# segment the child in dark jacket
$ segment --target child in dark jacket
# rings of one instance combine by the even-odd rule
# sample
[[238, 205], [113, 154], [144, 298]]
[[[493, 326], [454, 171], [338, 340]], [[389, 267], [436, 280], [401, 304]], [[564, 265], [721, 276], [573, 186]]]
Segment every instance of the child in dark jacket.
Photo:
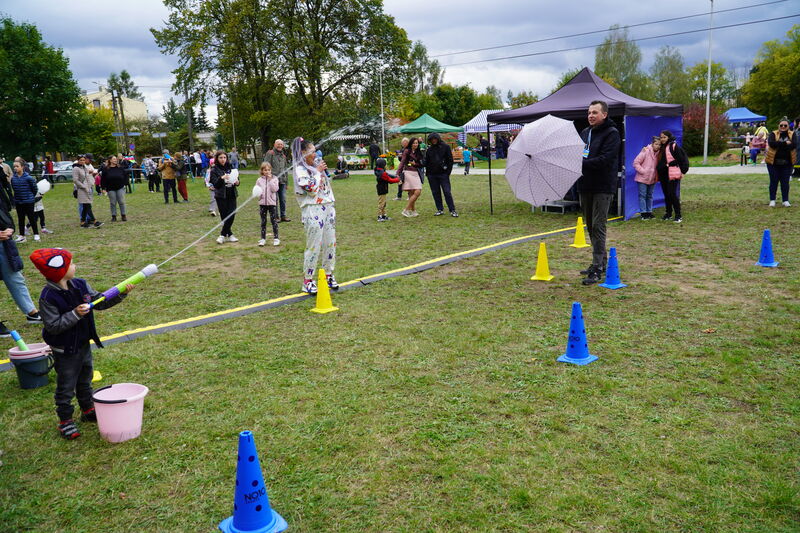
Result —
[[[103, 348], [95, 327], [93, 308], [100, 310], [110, 308], [125, 298], [126, 294], [122, 293], [113, 298], [107, 299], [94, 306], [89, 305], [102, 294], [94, 291], [85, 279], [75, 278], [76, 266], [69, 251], [57, 248], [35, 250], [29, 258], [48, 281], [41, 293], [39, 304], [44, 326], [42, 335], [44, 340], [52, 349], [57, 377], [57, 385], [54, 397], [59, 421], [58, 428], [62, 437], [70, 441], [80, 436], [73, 418], [72, 398], [77, 395], [78, 403], [82, 412], [81, 421], [96, 422], [91, 382], [93, 377], [92, 351], [89, 343], [92, 339], [98, 347]], [[134, 288], [129, 284], [125, 287], [128, 293]]]
[[388, 183], [399, 183], [400, 179], [386, 171], [386, 158], [378, 158], [376, 164], [374, 172], [376, 177], [376, 186], [378, 197], [378, 215], [377, 220], [378, 222], [391, 220], [386, 214], [386, 197], [388, 193]]

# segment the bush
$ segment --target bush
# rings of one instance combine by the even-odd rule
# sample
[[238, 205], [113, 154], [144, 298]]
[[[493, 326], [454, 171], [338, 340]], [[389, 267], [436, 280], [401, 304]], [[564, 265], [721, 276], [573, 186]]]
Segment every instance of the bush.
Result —
[[[689, 156], [703, 155], [705, 121], [705, 106], [698, 103], [692, 103], [685, 108], [683, 119], [683, 147]], [[729, 125], [725, 116], [712, 106], [709, 115], [709, 143], [708, 152], [715, 155], [723, 152], [727, 147], [727, 137], [729, 129]]]

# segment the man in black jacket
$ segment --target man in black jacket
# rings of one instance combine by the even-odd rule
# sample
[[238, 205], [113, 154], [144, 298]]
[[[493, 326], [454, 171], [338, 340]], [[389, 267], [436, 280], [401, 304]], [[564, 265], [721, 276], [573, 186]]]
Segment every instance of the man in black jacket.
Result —
[[439, 216], [443, 214], [442, 192], [444, 195], [445, 201], [452, 217], [458, 217], [451, 192], [450, 176], [453, 166], [452, 152], [450, 146], [443, 142], [438, 133], [431, 133], [428, 137], [428, 147], [425, 157], [425, 166], [427, 175], [437, 211], [433, 216]]
[[585, 143], [582, 165], [582, 175], [577, 182], [583, 214], [592, 245], [592, 264], [580, 274], [587, 275], [582, 283], [587, 286], [599, 282], [605, 270], [607, 262], [606, 241], [606, 224], [609, 210], [617, 184], [618, 163], [620, 146], [620, 135], [613, 122], [608, 116], [608, 107], [605, 101], [593, 101], [588, 108], [588, 121], [590, 126], [581, 132], [581, 137]]
[[381, 150], [379, 146], [373, 139], [368, 149], [368, 153], [370, 158], [370, 167], [374, 170], [377, 159], [381, 156]]

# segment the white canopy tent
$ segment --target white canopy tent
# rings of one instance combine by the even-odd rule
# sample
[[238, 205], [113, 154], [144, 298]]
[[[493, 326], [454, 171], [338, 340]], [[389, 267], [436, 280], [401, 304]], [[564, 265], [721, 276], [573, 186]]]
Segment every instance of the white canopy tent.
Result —
[[[504, 110], [482, 110], [474, 117], [463, 126], [463, 133], [459, 133], [459, 139], [463, 144], [466, 140], [466, 134], [478, 134], [487, 132], [487, 116], [492, 113], [496, 113]], [[491, 132], [507, 132], [520, 130], [523, 126], [519, 124], [495, 124], [488, 130]]]

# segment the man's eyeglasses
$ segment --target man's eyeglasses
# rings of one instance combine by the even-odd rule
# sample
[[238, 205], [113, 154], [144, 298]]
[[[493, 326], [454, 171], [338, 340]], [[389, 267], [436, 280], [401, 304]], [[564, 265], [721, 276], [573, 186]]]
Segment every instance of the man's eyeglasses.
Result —
[[778, 126], [780, 127], [778, 128], [788, 128], [788, 124], [782, 124]]

